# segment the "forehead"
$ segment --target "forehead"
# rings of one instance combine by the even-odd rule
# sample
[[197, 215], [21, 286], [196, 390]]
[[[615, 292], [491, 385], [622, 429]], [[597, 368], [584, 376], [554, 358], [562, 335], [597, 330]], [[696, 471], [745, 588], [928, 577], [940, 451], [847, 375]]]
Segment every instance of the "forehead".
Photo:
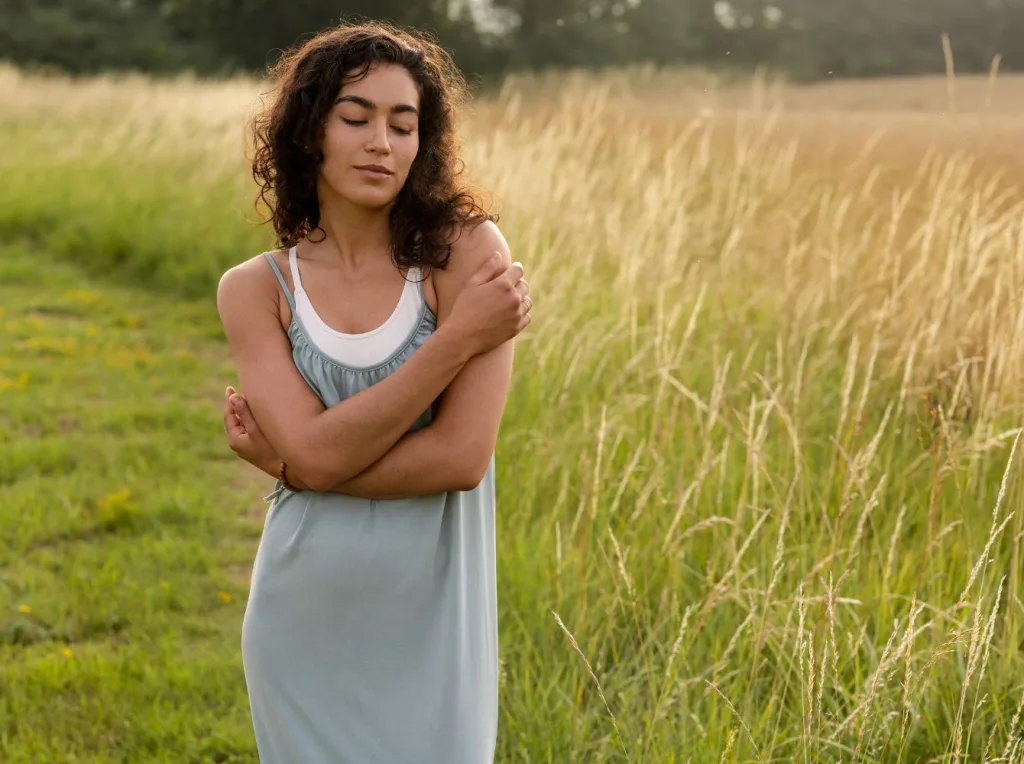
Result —
[[389, 64], [380, 64], [369, 67], [364, 76], [344, 81], [338, 95], [357, 95], [385, 108], [398, 104], [419, 105], [419, 90], [409, 71], [401, 66]]

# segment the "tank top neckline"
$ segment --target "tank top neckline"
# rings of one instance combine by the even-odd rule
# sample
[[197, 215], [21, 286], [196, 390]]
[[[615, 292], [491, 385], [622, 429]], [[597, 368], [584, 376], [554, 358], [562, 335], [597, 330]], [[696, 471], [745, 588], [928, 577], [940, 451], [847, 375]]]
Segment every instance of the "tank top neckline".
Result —
[[[298, 301], [301, 297], [304, 303], [304, 310], [326, 334], [347, 341], [369, 340], [383, 333], [399, 319], [409, 300], [414, 299], [417, 295], [418, 290], [415, 282], [407, 278], [399, 299], [393, 310], [383, 323], [365, 332], [357, 333], [348, 333], [339, 331], [330, 326], [320, 315], [316, 310], [302, 284], [296, 256], [296, 246], [292, 246], [289, 251], [289, 262], [293, 283], [294, 298]], [[415, 266], [409, 269], [408, 277], [419, 277], [419, 269]]]

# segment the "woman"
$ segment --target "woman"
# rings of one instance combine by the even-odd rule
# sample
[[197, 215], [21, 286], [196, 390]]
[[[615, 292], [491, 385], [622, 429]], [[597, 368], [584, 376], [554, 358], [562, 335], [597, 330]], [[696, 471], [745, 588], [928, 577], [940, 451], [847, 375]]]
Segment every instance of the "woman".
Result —
[[430, 41], [382, 25], [365, 24], [326, 31], [284, 57], [274, 70], [276, 100], [255, 123], [254, 170], [282, 249], [250, 259], [222, 275], [217, 305], [246, 398], [226, 392], [225, 422], [233, 449], [278, 479], [255, 560], [242, 631], [243, 662], [259, 755], [262, 764], [479, 764], [492, 761], [496, 738], [498, 674], [493, 453], [513, 365], [512, 341], [530, 322], [528, 285], [493, 220], [458, 182], [454, 111], [464, 89], [447, 55]]

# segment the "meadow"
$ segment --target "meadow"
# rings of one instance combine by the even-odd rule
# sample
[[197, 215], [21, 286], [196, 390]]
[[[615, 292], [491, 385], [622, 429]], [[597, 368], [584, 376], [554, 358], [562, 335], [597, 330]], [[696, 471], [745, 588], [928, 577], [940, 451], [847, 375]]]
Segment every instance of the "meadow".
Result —
[[[502, 228], [533, 287], [535, 321], [517, 343], [515, 374], [497, 452], [501, 709], [497, 762], [1024, 762], [1024, 664], [1022, 419], [1024, 415], [1024, 77], [957, 78], [955, 94], [943, 78], [791, 87], [766, 80], [726, 84], [706, 73], [635, 72], [515, 79], [475, 103], [465, 122], [465, 155], [471, 179], [490, 190]], [[258, 226], [244, 153], [245, 123], [262, 87], [255, 81], [36, 78], [0, 68], [0, 642], [0, 759], [4, 762], [255, 762], [239, 648], [248, 577], [273, 481], [235, 459], [222, 438], [222, 393], [236, 379], [213, 302], [222, 271], [272, 246], [269, 229]]]

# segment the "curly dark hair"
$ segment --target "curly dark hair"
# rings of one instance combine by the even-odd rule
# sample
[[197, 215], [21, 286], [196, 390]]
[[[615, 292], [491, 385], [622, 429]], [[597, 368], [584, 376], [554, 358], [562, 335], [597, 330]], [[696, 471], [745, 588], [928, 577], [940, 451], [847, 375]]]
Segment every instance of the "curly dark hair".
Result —
[[455, 125], [457, 112], [467, 98], [467, 84], [451, 58], [428, 34], [379, 22], [343, 25], [323, 31], [285, 54], [268, 70], [275, 87], [273, 101], [252, 122], [254, 145], [252, 173], [260, 188], [255, 207], [265, 204], [271, 213], [263, 221], [273, 223], [279, 247], [290, 247], [321, 226], [316, 177], [324, 156], [321, 150], [325, 120], [343, 84], [363, 78], [374, 64], [402, 65], [410, 74], [420, 92], [419, 148], [406, 181], [389, 212], [393, 262], [399, 267], [446, 268], [450, 254], [452, 237], [466, 223], [498, 219], [484, 210], [473, 191], [458, 182], [462, 169]]

